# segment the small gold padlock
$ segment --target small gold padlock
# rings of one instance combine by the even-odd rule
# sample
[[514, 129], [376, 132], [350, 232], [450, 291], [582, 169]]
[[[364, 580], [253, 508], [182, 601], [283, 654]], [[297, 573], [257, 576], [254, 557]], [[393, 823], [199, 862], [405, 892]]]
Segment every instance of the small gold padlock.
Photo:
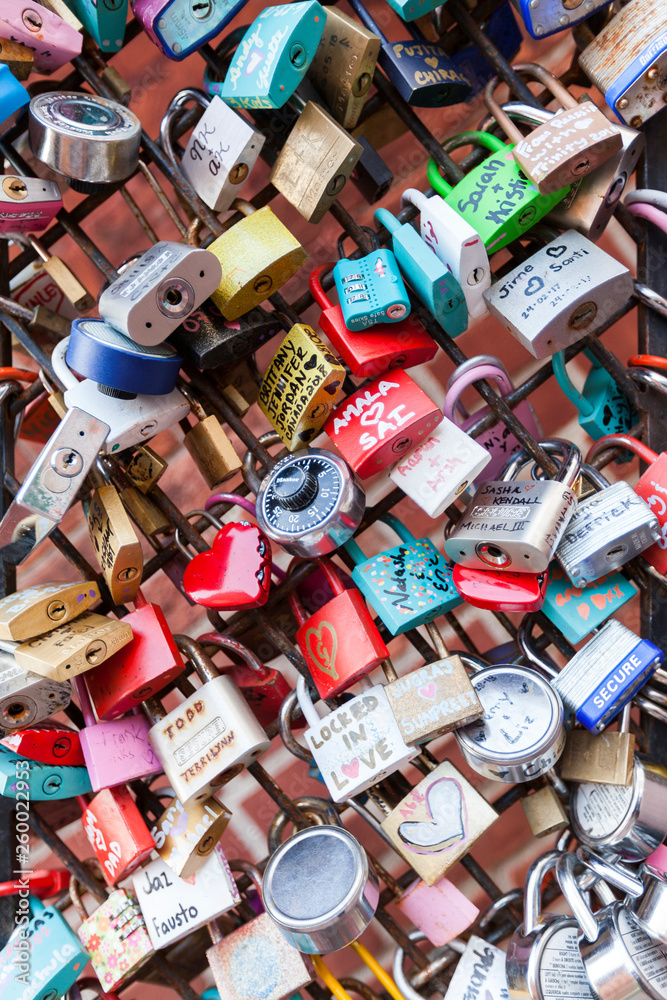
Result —
[[564, 752], [559, 762], [559, 774], [565, 781], [621, 785], [627, 786], [632, 783], [634, 763], [635, 736], [629, 732], [612, 732], [604, 731], [596, 735], [587, 730], [575, 729], [567, 734]]
[[190, 803], [186, 810], [177, 798], [173, 798], [155, 824], [151, 832], [157, 853], [179, 878], [187, 878], [197, 870], [211, 854], [231, 819], [232, 813], [221, 803], [214, 798], [210, 798]]
[[0, 600], [0, 639], [20, 642], [33, 638], [70, 621], [87, 610], [101, 599], [97, 581], [82, 581], [77, 583], [50, 583], [40, 584], [11, 594]]
[[51, 632], [18, 645], [13, 651], [17, 663], [26, 669], [55, 681], [65, 681], [98, 665], [131, 641], [133, 634], [130, 626], [120, 621], [91, 612], [86, 612], [74, 620], [58, 627]]
[[128, 477], [136, 488], [144, 494], [148, 494], [152, 487], [157, 483], [168, 467], [168, 463], [148, 446], [140, 446], [132, 457], [125, 470]]
[[521, 805], [533, 836], [542, 837], [566, 828], [569, 823], [569, 818], [554, 788], [549, 784], [520, 799]]
[[334, 7], [325, 7], [326, 24], [313, 60], [308, 71], [308, 76], [330, 109], [335, 120], [347, 130], [356, 126], [372, 82], [381, 43], [379, 38], [351, 17]]
[[331, 115], [318, 105], [309, 101], [305, 105], [271, 169], [269, 179], [273, 184], [308, 222], [318, 223], [340, 194], [362, 154], [364, 148], [342, 128]]
[[0, 64], [6, 65], [17, 80], [21, 81], [25, 81], [29, 76], [33, 66], [34, 58], [33, 51], [23, 44], [0, 37]]
[[114, 603], [119, 604], [134, 600], [141, 582], [143, 570], [143, 557], [140, 543], [117, 490], [111, 485], [97, 488], [91, 499], [88, 514], [88, 528], [90, 538], [106, 583]]
[[[259, 393], [259, 385], [262, 379], [257, 373], [253, 362], [246, 359], [226, 371], [219, 376], [221, 381], [226, 387], [236, 391], [248, 406], [257, 401]], [[251, 363], [256, 374], [252, 376]]]
[[215, 415], [207, 415], [203, 407], [186, 385], [180, 384], [181, 391], [190, 404], [194, 414], [199, 421], [192, 427], [185, 418], [180, 424], [185, 432], [184, 443], [186, 449], [211, 490], [240, 471], [243, 463], [235, 451], [229, 438]]
[[92, 309], [96, 303], [93, 297], [60, 258], [50, 255], [41, 242], [31, 235], [26, 234], [26, 238], [41, 260], [45, 271], [53, 280], [66, 298], [77, 312], [84, 313]]
[[282, 342], [263, 379], [258, 398], [259, 407], [277, 431], [290, 452], [307, 445], [323, 426], [332, 410], [344, 396], [343, 384], [346, 372], [344, 367], [308, 325], [298, 323], [294, 325]]
[[268, 205], [257, 210], [248, 202], [236, 198], [232, 207], [247, 215], [217, 238], [206, 248], [220, 260], [222, 268], [221, 283], [211, 298], [226, 320], [233, 320], [253, 309], [281, 287], [306, 261], [308, 254]]
[[120, 496], [123, 504], [130, 516], [146, 536], [152, 537], [158, 534], [173, 531], [173, 524], [150, 497], [138, 491], [135, 487], [131, 486], [122, 490]]
[[58, 416], [62, 419], [67, 414], [67, 408], [64, 402], [64, 394], [60, 391], [49, 394], [48, 401]]

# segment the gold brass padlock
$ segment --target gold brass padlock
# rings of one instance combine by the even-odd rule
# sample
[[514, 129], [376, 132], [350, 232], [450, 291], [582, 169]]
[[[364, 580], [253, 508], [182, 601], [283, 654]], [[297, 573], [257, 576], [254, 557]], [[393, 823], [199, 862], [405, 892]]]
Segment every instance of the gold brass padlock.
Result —
[[25, 45], [18, 42], [9, 40], [6, 38], [0, 38], [0, 64], [6, 65], [17, 80], [24, 81], [28, 78], [33, 67], [34, 58], [33, 51]]
[[96, 581], [82, 581], [75, 583], [45, 583], [15, 592], [0, 600], [0, 639], [22, 642], [40, 635], [74, 619], [100, 600], [99, 588]]
[[65, 263], [58, 257], [51, 255], [39, 240], [33, 236], [27, 234], [26, 238], [41, 260], [45, 271], [52, 279], [76, 311], [80, 313], [88, 312], [96, 303], [93, 297], [81, 283]]
[[318, 223], [340, 194], [362, 154], [364, 148], [354, 139], [321, 107], [310, 100], [305, 106], [287, 138], [270, 171], [269, 180], [308, 222]]
[[559, 773], [564, 780], [576, 782], [622, 785], [626, 786], [632, 783], [634, 760], [635, 736], [629, 732], [609, 732], [605, 730], [597, 735], [582, 729], [574, 729], [567, 734], [565, 748], [559, 763]]
[[143, 570], [143, 557], [140, 543], [123, 505], [118, 491], [112, 486], [103, 486], [96, 489], [91, 499], [88, 514], [88, 528], [90, 538], [106, 583], [114, 603], [119, 604], [134, 600], [141, 582]]
[[521, 805], [533, 836], [542, 837], [566, 828], [569, 823], [569, 818], [554, 788], [549, 784], [520, 799]]
[[335, 120], [346, 129], [352, 129], [357, 125], [366, 97], [370, 89], [381, 44], [379, 38], [353, 18], [334, 7], [325, 7], [326, 24], [313, 60], [308, 71], [308, 76], [330, 109]]
[[236, 199], [232, 207], [247, 215], [217, 238], [207, 247], [220, 261], [222, 268], [221, 283], [211, 298], [226, 320], [233, 320], [253, 309], [281, 287], [306, 261], [308, 254], [268, 206], [255, 210], [251, 203]]
[[157, 853], [174, 872], [179, 877], [185, 879], [194, 873], [211, 854], [231, 819], [232, 813], [213, 797], [190, 803], [186, 810], [177, 797], [173, 798], [156, 822], [151, 832]]
[[231, 442], [221, 425], [217, 416], [207, 415], [201, 404], [185, 385], [180, 385], [181, 391], [190, 404], [192, 411], [199, 421], [192, 427], [185, 418], [180, 424], [185, 433], [184, 445], [211, 490], [240, 471], [242, 463]]
[[17, 663], [24, 668], [54, 681], [65, 681], [98, 665], [131, 641], [133, 634], [130, 626], [121, 621], [91, 612], [86, 613], [44, 635], [27, 641], [17, 646], [13, 651]]
[[148, 446], [140, 446], [132, 457], [125, 470], [128, 477], [136, 488], [146, 495], [158, 481], [167, 469], [168, 463]]
[[321, 429], [335, 406], [344, 396], [343, 384], [346, 372], [344, 367], [308, 325], [299, 323], [294, 325], [284, 339], [271, 362], [260, 387], [258, 402], [259, 407], [277, 431], [288, 450], [292, 452], [307, 445]]
[[123, 505], [132, 519], [146, 536], [152, 537], [157, 534], [173, 531], [173, 525], [169, 518], [163, 513], [151, 497], [140, 492], [133, 485], [121, 490], [120, 497]]
[[[249, 361], [245, 359], [232, 368], [216, 375], [227, 389], [235, 390], [248, 406], [257, 401], [261, 379], [257, 373], [253, 377]], [[256, 373], [256, 367], [253, 360], [253, 368]]]

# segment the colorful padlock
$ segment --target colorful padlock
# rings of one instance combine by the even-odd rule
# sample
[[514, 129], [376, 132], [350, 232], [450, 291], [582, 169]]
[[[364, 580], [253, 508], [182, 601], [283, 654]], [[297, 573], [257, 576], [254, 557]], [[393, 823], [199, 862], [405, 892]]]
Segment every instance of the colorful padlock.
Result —
[[[635, 409], [612, 374], [587, 349], [584, 353], [593, 365], [586, 378], [582, 393], [575, 387], [566, 369], [564, 351], [560, 351], [552, 356], [553, 372], [560, 389], [579, 411], [579, 425], [594, 441], [607, 434], [623, 434], [628, 432], [639, 419]], [[632, 461], [632, 453], [625, 452], [620, 454], [616, 461]]]
[[107, 884], [112, 886], [123, 880], [149, 858], [155, 847], [153, 839], [128, 788], [123, 785], [116, 788], [103, 789], [89, 803], [83, 812], [82, 827], [94, 851]]
[[349, 330], [356, 332], [381, 323], [398, 323], [410, 314], [411, 308], [410, 302], [395, 255], [391, 250], [381, 249], [377, 235], [371, 230], [363, 230], [370, 234], [370, 242], [375, 246], [371, 253], [352, 259], [343, 257], [344, 234], [337, 240], [340, 258], [333, 268], [334, 279], [345, 324]]
[[542, 612], [561, 632], [570, 643], [577, 644], [614, 614], [637, 593], [637, 587], [618, 571], [601, 577], [595, 581], [581, 587], [574, 586], [556, 559], [549, 566], [547, 587]]

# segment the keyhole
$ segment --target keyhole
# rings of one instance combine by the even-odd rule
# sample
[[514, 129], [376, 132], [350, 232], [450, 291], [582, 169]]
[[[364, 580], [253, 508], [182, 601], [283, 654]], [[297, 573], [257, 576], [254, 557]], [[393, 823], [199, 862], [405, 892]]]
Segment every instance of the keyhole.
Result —
[[25, 27], [31, 32], [36, 33], [42, 30], [43, 20], [35, 10], [29, 9], [23, 12], [22, 17], [22, 21]]

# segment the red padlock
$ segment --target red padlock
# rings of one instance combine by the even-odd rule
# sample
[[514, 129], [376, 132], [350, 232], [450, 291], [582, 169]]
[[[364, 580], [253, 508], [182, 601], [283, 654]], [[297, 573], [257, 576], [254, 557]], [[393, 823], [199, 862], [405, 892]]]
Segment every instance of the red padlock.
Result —
[[541, 609], [544, 602], [548, 583], [548, 576], [547, 572], [537, 575], [497, 571], [493, 570], [486, 571], [465, 567], [455, 564], [452, 573], [453, 581], [459, 593], [468, 604], [478, 608], [508, 612], [526, 613]]
[[48, 720], [37, 726], [8, 734], [0, 739], [0, 744], [22, 758], [44, 763], [58, 765], [85, 766], [85, 761], [80, 743], [79, 733], [59, 723]]
[[203, 646], [210, 644], [235, 653], [246, 662], [242, 665], [235, 664], [218, 666], [220, 673], [229, 674], [240, 689], [245, 699], [262, 727], [266, 728], [277, 720], [283, 700], [292, 690], [283, 675], [275, 668], [267, 668], [253, 652], [236, 640], [217, 632], [210, 632], [200, 636], [196, 641]]
[[84, 831], [100, 863], [106, 882], [111, 886], [121, 881], [145, 862], [155, 848], [155, 843], [128, 788], [122, 785], [100, 791], [89, 803], [82, 801], [83, 814], [82, 821]]
[[399, 369], [381, 376], [346, 399], [334, 410], [324, 429], [347, 462], [361, 478], [365, 479], [397, 461], [401, 456], [421, 442], [426, 434], [442, 421], [443, 415], [437, 406], [406, 372]]
[[120, 717], [163, 688], [184, 670], [184, 663], [160, 607], [146, 601], [139, 590], [134, 602], [136, 611], [130, 612], [123, 620], [132, 627], [133, 637], [132, 641], [101, 664], [85, 673], [85, 682], [98, 719], [109, 720]]
[[29, 874], [24, 874], [9, 882], [0, 883], [0, 897], [18, 894], [19, 890], [27, 885], [31, 894], [36, 896], [40, 899], [46, 899], [67, 889], [70, 882], [70, 872], [65, 869], [60, 870], [38, 869]]
[[[365, 600], [360, 591], [345, 589], [334, 564], [326, 559], [320, 559], [319, 564], [336, 596], [309, 617], [294, 590], [289, 595], [290, 605], [300, 626], [296, 638], [318, 692], [325, 699], [338, 695], [380, 665], [390, 655], [367, 608]], [[290, 562], [290, 568], [301, 561], [297, 559]]]
[[322, 310], [319, 325], [354, 377], [373, 378], [389, 370], [409, 368], [427, 362], [435, 356], [437, 346], [416, 317], [412, 314], [394, 324], [382, 323], [374, 325], [366, 331], [352, 332], [346, 327], [340, 305], [334, 305], [328, 297], [321, 284], [321, 275], [330, 269], [331, 265], [324, 264], [315, 268], [311, 273], [309, 280], [310, 293]]

